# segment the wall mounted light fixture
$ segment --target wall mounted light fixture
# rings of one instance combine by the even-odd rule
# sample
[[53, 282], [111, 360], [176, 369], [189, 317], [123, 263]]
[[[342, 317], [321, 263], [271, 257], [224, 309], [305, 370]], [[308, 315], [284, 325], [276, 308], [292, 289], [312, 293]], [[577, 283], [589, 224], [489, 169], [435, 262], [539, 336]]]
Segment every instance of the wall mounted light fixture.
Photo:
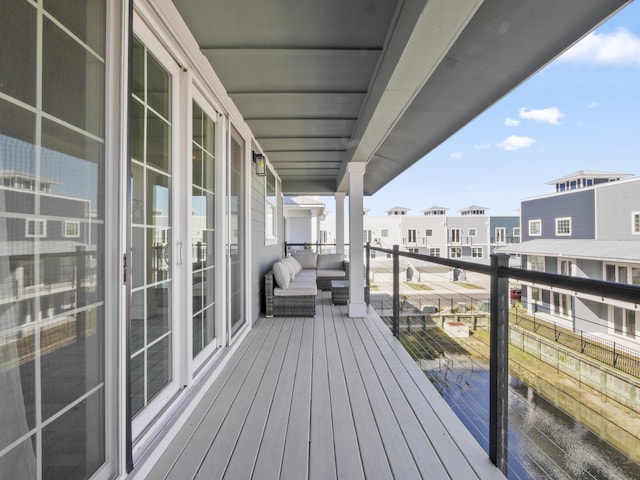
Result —
[[255, 165], [255, 171], [257, 176], [266, 176], [266, 163], [264, 154], [254, 152], [253, 153], [253, 162]]

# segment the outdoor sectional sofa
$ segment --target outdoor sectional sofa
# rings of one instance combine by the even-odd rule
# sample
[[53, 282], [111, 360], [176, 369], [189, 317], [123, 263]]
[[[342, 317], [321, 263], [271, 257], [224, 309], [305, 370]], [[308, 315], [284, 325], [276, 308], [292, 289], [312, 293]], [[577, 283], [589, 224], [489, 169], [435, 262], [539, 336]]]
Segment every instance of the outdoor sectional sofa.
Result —
[[344, 258], [344, 254], [320, 254], [309, 252], [297, 252], [275, 263], [272, 268], [265, 276], [265, 305], [267, 317], [280, 316], [315, 316], [316, 297], [318, 290], [331, 290], [331, 280], [348, 280], [349, 276], [348, 262]]

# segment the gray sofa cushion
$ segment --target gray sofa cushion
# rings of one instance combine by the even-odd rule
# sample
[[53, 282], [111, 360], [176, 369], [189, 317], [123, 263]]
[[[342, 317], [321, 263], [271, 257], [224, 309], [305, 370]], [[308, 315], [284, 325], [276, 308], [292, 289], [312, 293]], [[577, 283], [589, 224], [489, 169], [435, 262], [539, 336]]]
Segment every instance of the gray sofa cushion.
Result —
[[327, 269], [336, 270], [343, 269], [344, 255], [342, 254], [323, 254], [318, 257], [317, 264], [317, 269]]
[[275, 263], [272, 268], [275, 281], [278, 287], [285, 289], [289, 286], [291, 279], [291, 274], [285, 263], [280, 261]]
[[290, 272], [290, 277], [292, 281], [294, 280], [297, 273], [296, 267], [294, 263], [292, 262], [294, 261], [292, 257], [287, 257], [282, 261]]
[[317, 269], [318, 254], [311, 252], [296, 252], [292, 254], [292, 257], [296, 259], [303, 269]]

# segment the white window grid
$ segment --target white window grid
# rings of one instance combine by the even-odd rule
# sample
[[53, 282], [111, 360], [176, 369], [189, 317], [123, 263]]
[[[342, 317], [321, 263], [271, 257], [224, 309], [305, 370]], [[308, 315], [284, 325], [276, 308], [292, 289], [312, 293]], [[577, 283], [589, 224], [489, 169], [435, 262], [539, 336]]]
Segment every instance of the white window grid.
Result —
[[529, 220], [528, 224], [529, 234], [531, 236], [541, 236], [542, 232], [541, 231], [541, 221], [540, 219], [537, 219], [533, 220]]
[[555, 219], [556, 233], [557, 236], [571, 236], [571, 217], [564, 217]]

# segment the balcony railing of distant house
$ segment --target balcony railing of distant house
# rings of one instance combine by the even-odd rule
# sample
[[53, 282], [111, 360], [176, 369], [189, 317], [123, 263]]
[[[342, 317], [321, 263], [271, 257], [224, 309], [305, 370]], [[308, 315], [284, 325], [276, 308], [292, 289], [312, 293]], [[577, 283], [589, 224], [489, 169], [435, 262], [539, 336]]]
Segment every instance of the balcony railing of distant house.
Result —
[[502, 245], [520, 243], [520, 237], [518, 236], [512, 236], [500, 237], [492, 236], [489, 243]]
[[[286, 256], [292, 253], [302, 251], [318, 253], [335, 253], [337, 245], [334, 243], [310, 243], [294, 243], [284, 242], [284, 255]], [[347, 257], [349, 253], [349, 244], [345, 244], [344, 247], [345, 248], [344, 253]]]
[[[398, 337], [406, 348], [411, 339], [411, 316], [403, 313], [407, 295], [400, 295], [400, 258], [404, 260], [405, 265], [422, 262], [449, 267], [452, 271], [476, 272], [490, 277], [489, 305], [476, 299], [476, 308], [487, 323], [489, 334], [489, 426], [488, 447], [490, 460], [506, 475], [508, 471], [507, 453], [508, 449], [509, 345], [509, 320], [512, 313], [509, 282], [528, 282], [549, 288], [557, 288], [573, 292], [597, 296], [601, 298], [640, 304], [640, 286], [623, 284], [512, 268], [508, 266], [508, 255], [493, 254], [489, 265], [400, 251], [397, 244], [391, 249], [378, 248], [367, 244], [365, 254], [365, 272], [367, 285], [371, 287], [372, 272], [370, 259], [373, 251], [392, 257], [392, 274], [393, 282], [390, 313], [390, 326], [394, 336]], [[596, 341], [581, 334], [580, 349], [585, 351], [593, 347]], [[615, 353], [611, 359], [621, 365], [629, 362], [621, 360], [623, 353], [621, 347], [614, 347]], [[426, 325], [424, 312], [437, 312], [434, 304], [426, 306], [431, 310], [422, 309], [422, 330]], [[451, 301], [450, 317], [457, 318], [453, 313], [459, 306]], [[561, 337], [555, 329], [554, 338], [559, 342]], [[421, 320], [414, 319], [414, 327]], [[438, 301], [438, 310], [444, 306]], [[419, 355], [410, 351], [415, 358]]]

